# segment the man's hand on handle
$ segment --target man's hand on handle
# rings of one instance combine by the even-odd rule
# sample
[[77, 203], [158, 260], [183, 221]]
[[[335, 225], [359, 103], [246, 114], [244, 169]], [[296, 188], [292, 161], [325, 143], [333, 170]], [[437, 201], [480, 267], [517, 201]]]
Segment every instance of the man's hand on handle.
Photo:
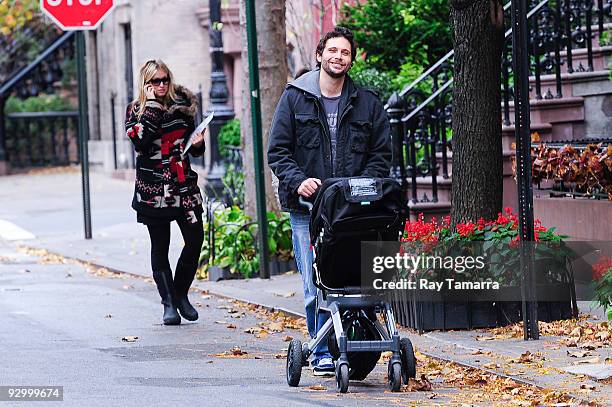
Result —
[[298, 194], [306, 198], [308, 198], [313, 195], [318, 188], [321, 184], [321, 180], [316, 178], [308, 178], [301, 183], [297, 190]]

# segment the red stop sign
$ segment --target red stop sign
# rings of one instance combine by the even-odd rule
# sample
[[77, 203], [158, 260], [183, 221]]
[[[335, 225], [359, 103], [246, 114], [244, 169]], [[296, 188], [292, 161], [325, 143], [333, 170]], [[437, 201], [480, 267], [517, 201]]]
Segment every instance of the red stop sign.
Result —
[[95, 30], [105, 17], [111, 12], [115, 5], [114, 0], [41, 0], [41, 9], [57, 24], [64, 30]]

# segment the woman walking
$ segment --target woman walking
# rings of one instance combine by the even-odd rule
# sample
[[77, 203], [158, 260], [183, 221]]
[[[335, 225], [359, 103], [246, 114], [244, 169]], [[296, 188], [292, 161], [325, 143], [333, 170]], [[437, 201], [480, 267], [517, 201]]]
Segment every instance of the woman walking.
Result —
[[[197, 100], [194, 94], [185, 88], [174, 83], [173, 75], [162, 60], [148, 60], [140, 70], [138, 98], [127, 106], [126, 119], [127, 135], [137, 152], [135, 190], [131, 207], [137, 211], [137, 221], [147, 226], [151, 243], [151, 263], [153, 276], [164, 307], [163, 320], [164, 325], [179, 325], [182, 317], [190, 321], [198, 320], [198, 313], [188, 300], [188, 292], [194, 278], [203, 241], [202, 208], [202, 196], [197, 183], [197, 174], [191, 169], [188, 155], [183, 153], [189, 137], [194, 130], [194, 120], [197, 107]], [[176, 221], [182, 233], [184, 244], [173, 278], [168, 256], [170, 241], [170, 225], [171, 221]], [[202, 156], [205, 147], [202, 134], [198, 134], [188, 152], [194, 156]]]

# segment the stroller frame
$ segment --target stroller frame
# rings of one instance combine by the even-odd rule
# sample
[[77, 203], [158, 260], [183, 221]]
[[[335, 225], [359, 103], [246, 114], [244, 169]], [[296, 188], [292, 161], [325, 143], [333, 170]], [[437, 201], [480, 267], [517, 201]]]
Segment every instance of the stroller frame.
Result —
[[[338, 391], [342, 393], [347, 392], [349, 381], [349, 352], [376, 352], [391, 351], [392, 355], [388, 363], [388, 385], [391, 391], [398, 391], [402, 382], [407, 383], [410, 378], [416, 378], [416, 361], [412, 344], [408, 338], [400, 338], [392, 308], [387, 298], [378, 294], [364, 294], [358, 289], [339, 289], [327, 287], [322, 283], [316, 261], [316, 254], [313, 246], [313, 281], [319, 291], [316, 301], [316, 309], [329, 311], [331, 316], [318, 331], [310, 341], [303, 344], [297, 339], [293, 339], [288, 348], [286, 369], [287, 381], [290, 386], [295, 387], [299, 385], [302, 366], [308, 366], [308, 359], [315, 349], [323, 340], [327, 340], [332, 331], [338, 348], [339, 357], [335, 362], [335, 374]], [[368, 318], [382, 340], [348, 340], [346, 331], [343, 326], [343, 316], [356, 310], [363, 311], [373, 311], [374, 318]], [[300, 197], [300, 203], [312, 210], [313, 205], [309, 202]], [[384, 317], [385, 325], [380, 322], [378, 315]]]

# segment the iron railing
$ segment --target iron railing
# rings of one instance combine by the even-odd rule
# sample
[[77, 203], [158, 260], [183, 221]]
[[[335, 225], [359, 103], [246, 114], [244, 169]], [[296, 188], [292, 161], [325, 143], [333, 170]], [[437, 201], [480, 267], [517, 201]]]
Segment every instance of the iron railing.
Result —
[[[450, 177], [451, 167], [452, 117], [452, 80], [454, 51], [450, 51], [401, 92], [393, 94], [385, 106], [390, 120], [393, 145], [392, 175], [402, 183], [411, 204], [422, 202], [439, 202], [439, 180]], [[608, 69], [602, 63], [602, 55], [612, 54], [612, 46], [606, 45], [603, 33], [612, 29], [612, 0], [545, 0], [541, 1], [531, 0], [528, 16], [530, 52], [531, 95], [533, 99], [563, 98], [563, 78], [578, 72], [589, 72]], [[510, 2], [504, 8], [506, 27], [505, 42], [501, 64], [502, 112], [503, 125], [512, 125], [510, 120], [514, 96], [513, 83], [510, 17]], [[418, 179], [428, 178], [429, 196], [418, 189]]]
[[11, 136], [6, 139], [6, 152], [11, 166], [17, 168], [47, 166], [67, 165], [78, 163], [80, 159], [78, 150], [77, 133], [78, 111], [69, 111], [67, 112], [16, 113], [7, 114], [7, 134]]
[[[62, 71], [62, 61], [73, 59], [74, 55], [74, 32], [68, 32], [61, 35], [48, 47], [30, 63], [14, 72], [0, 85], [0, 161], [8, 161], [11, 167], [19, 168], [30, 165], [55, 165], [59, 163], [77, 162], [79, 158], [74, 158], [62, 148], [36, 148], [37, 144], [42, 145], [43, 141], [32, 134], [46, 128], [49, 134], [56, 134], [55, 128], [63, 128], [68, 129], [72, 126], [73, 112], [21, 113], [5, 114], [5, 107], [7, 99], [12, 95], [23, 99], [32, 96], [36, 96], [42, 93], [53, 93], [55, 83], [64, 77], [66, 73]], [[42, 157], [35, 155], [43, 151], [49, 154], [60, 154], [56, 156]], [[66, 130], [66, 138], [70, 140], [70, 131]], [[60, 118], [67, 121], [62, 125]]]

